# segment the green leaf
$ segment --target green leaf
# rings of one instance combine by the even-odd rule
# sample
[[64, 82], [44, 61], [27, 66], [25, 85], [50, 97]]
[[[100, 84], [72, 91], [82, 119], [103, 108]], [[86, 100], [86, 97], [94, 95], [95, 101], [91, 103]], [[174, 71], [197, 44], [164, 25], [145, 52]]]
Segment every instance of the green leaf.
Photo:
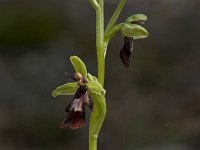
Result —
[[139, 23], [141, 21], [146, 21], [147, 20], [147, 16], [143, 14], [136, 14], [134, 15], [133, 15], [127, 18], [125, 22], [128, 23], [135, 23], [133, 22]]
[[87, 70], [85, 65], [81, 59], [79, 57], [75, 56], [71, 56], [70, 59], [71, 62], [76, 72], [81, 73], [84, 77], [84, 79], [85, 77], [87, 81]]
[[129, 37], [133, 37], [133, 39], [142, 39], [147, 37], [148, 35], [148, 31], [144, 28], [141, 26], [136, 24], [126, 23], [122, 28], [121, 32], [122, 32], [123, 35]]
[[52, 92], [52, 96], [55, 97], [59, 95], [74, 95], [78, 88], [79, 87], [76, 82], [72, 83], [68, 83], [58, 87]]
[[103, 90], [103, 88], [99, 82], [95, 81], [90, 81], [87, 83], [88, 89], [89, 87], [90, 92], [100, 95], [105, 95], [106, 92], [104, 88]]

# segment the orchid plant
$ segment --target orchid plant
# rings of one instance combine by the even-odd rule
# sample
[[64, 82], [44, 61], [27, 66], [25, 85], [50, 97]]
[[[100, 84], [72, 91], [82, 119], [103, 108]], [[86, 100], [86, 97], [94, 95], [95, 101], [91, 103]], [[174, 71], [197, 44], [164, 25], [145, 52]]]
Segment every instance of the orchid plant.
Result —
[[63, 85], [58, 87], [53, 91], [52, 96], [56, 97], [60, 95], [74, 95], [72, 99], [66, 107], [65, 106], [66, 117], [62, 123], [61, 122], [60, 128], [68, 127], [73, 129], [77, 129], [82, 127], [86, 124], [85, 115], [85, 106], [88, 106], [91, 110], [90, 122], [89, 127], [89, 150], [97, 150], [97, 141], [100, 129], [101, 129], [106, 113], [106, 101], [105, 96], [106, 92], [104, 88], [105, 66], [105, 59], [108, 45], [110, 41], [116, 33], [121, 31], [122, 36], [124, 40], [124, 44], [120, 51], [120, 57], [123, 64], [126, 68], [129, 67], [130, 63], [129, 59], [133, 51], [133, 44], [134, 40], [146, 38], [148, 34], [147, 30], [141, 26], [148, 18], [143, 14], [136, 14], [129, 17], [123, 23], [115, 24], [127, 0], [121, 0], [107, 25], [104, 30], [104, 0], [89, 0], [96, 13], [96, 46], [98, 66], [98, 78], [97, 78], [89, 73], [88, 74], [86, 66], [84, 63], [79, 57], [75, 56], [71, 56], [70, 60], [75, 70], [75, 74], [73, 75], [65, 74], [68, 76], [74, 81]]

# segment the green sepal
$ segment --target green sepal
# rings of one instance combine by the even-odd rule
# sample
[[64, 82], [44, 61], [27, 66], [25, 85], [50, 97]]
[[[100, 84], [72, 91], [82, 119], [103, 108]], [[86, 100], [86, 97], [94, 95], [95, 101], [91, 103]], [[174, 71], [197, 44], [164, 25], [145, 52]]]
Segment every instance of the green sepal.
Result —
[[133, 15], [127, 18], [125, 22], [128, 23], [139, 23], [141, 21], [146, 21], [147, 20], [147, 16], [143, 14], [136, 14], [134, 15]]
[[77, 73], [81, 73], [84, 77], [87, 81], [87, 71], [86, 67], [84, 63], [79, 57], [75, 56], [71, 56], [70, 59], [71, 62], [74, 68]]
[[88, 72], [88, 76], [87, 76], [89, 81], [94, 81], [98, 82], [98, 79], [94, 76], [93, 76], [89, 73]]
[[68, 83], [58, 87], [52, 92], [52, 96], [55, 97], [59, 95], [74, 95], [79, 87], [76, 82], [72, 82], [74, 83]]
[[94, 76], [92, 76], [92, 75], [88, 73], [88, 81], [87, 85], [90, 91], [91, 92], [98, 95], [105, 95], [106, 91], [105, 90], [102, 86], [98, 81], [98, 79]]
[[90, 92], [100, 95], [105, 95], [106, 91], [105, 90], [101, 85], [99, 82], [94, 81], [90, 81], [85, 85], [87, 85], [89, 90], [90, 90]]
[[133, 39], [142, 39], [147, 37], [148, 35], [148, 31], [144, 28], [141, 26], [136, 24], [126, 23], [122, 28], [121, 32], [122, 32], [123, 35], [129, 37], [133, 37]]
[[93, 81], [93, 77], [89, 72], [87, 76], [89, 81]]

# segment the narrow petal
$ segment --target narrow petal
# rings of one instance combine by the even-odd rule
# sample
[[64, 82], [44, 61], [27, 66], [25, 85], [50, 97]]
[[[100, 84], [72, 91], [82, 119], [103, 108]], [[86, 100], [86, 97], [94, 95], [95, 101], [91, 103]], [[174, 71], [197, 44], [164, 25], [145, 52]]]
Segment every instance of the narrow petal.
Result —
[[65, 71], [65, 75], [69, 77], [76, 82], [77, 82], [77, 79], [70, 74], [66, 72]]

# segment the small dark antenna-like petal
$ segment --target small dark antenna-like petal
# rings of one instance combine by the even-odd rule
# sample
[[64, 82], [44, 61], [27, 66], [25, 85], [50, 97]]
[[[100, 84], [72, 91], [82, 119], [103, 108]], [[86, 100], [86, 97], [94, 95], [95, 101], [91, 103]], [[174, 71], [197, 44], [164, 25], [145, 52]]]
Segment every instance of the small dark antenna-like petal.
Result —
[[83, 75], [77, 72], [77, 74], [76, 72], [74, 76], [73, 76], [66, 72], [65, 71], [65, 75], [68, 76], [76, 82], [77, 82], [78, 85], [86, 85], [84, 84], [88, 82]]
[[65, 75], [69, 77], [76, 82], [78, 80], [76, 78], [69, 74], [70, 73], [65, 72]]

